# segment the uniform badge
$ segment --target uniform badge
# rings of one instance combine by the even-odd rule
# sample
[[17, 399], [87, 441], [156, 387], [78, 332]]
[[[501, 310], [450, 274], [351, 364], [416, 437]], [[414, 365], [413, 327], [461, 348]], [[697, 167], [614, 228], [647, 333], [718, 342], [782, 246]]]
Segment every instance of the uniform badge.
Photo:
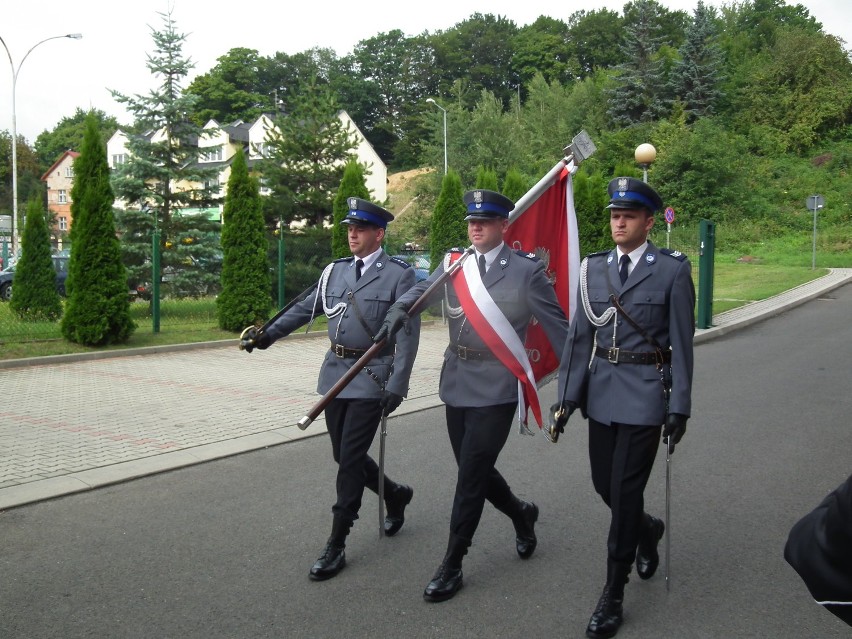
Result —
[[381, 268], [382, 266], [382, 262], [377, 262], [376, 265], [377, 268]]
[[357, 198], [351, 196], [348, 200], [348, 205], [350, 209], [354, 209], [358, 207], [356, 205], [357, 203]]
[[483, 201], [483, 195], [481, 191], [475, 191], [474, 194], [474, 201], [477, 209], [481, 208]]
[[507, 263], [507, 260], [505, 259], [501, 259], [500, 261], [500, 265], [505, 267]]
[[612, 263], [614, 258], [615, 257], [611, 254], [610, 254], [607, 259], [607, 263], [608, 265]]
[[620, 197], [624, 197], [628, 188], [628, 178], [618, 178], [617, 188]]
[[676, 250], [671, 253], [671, 255], [674, 257], [678, 257], [683, 254], [678, 250]]
[[651, 264], [655, 262], [656, 258], [655, 254], [647, 254], [645, 257], [647, 264]]

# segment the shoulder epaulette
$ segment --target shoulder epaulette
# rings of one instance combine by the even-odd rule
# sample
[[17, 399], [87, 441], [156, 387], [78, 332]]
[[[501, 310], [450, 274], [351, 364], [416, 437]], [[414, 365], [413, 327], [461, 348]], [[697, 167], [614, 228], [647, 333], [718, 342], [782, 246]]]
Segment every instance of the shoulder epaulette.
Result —
[[349, 262], [353, 260], [354, 260], [354, 256], [350, 256], [348, 257], [344, 257], [334, 260], [334, 263]]
[[687, 255], [677, 250], [670, 249], [666, 248], [662, 248], [658, 250], [662, 254], [667, 255], [680, 261], [684, 261], [687, 259]]
[[526, 252], [519, 250], [515, 250], [515, 253], [520, 256], [527, 258], [534, 261], [538, 261], [539, 260], [538, 256], [534, 253], [530, 252]]
[[586, 257], [588, 258], [598, 256], [602, 256], [607, 255], [612, 251], [610, 250], [604, 250], [602, 251], [594, 252], [587, 255]]
[[450, 253], [464, 253], [465, 249], [457, 247], [454, 247], [450, 249], [447, 251]]
[[390, 256], [390, 261], [404, 268], [411, 268], [411, 264], [400, 258], [394, 256]]

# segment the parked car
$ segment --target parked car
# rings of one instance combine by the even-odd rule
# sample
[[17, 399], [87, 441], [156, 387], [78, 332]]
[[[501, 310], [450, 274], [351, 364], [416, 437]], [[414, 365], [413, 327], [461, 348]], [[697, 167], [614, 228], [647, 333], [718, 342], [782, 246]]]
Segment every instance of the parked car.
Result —
[[393, 255], [393, 257], [397, 259], [402, 260], [410, 264], [415, 270], [415, 281], [419, 282], [428, 278], [430, 274], [430, 261], [428, 256], [414, 253]]
[[[68, 257], [62, 256], [52, 256], [54, 268], [56, 272], [56, 290], [62, 296], [66, 295], [65, 284], [68, 273]], [[6, 269], [0, 272], [0, 300], [5, 301], [10, 301], [12, 294], [12, 287], [15, 269], [15, 265], [11, 265]]]

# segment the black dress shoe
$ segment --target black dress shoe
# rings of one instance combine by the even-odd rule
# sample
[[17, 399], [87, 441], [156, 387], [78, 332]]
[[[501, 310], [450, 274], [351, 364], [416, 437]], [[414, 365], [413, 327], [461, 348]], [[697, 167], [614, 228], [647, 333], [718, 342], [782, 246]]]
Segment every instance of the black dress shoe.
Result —
[[637, 573], [641, 579], [646, 580], [651, 578], [655, 573], [659, 564], [659, 556], [657, 546], [664, 533], [665, 527], [664, 523], [659, 519], [649, 516], [646, 526], [643, 529], [637, 549], [636, 562]]
[[605, 587], [596, 608], [591, 617], [585, 635], [591, 639], [608, 639], [615, 636], [623, 620], [623, 596], [612, 592], [609, 588]]
[[523, 559], [527, 559], [532, 555], [536, 548], [537, 544], [537, 539], [534, 531], [534, 527], [539, 515], [539, 509], [534, 503], [522, 502], [520, 508], [521, 512], [519, 518], [514, 521], [516, 532], [516, 549], [519, 556]]
[[442, 563], [425, 590], [423, 596], [426, 601], [435, 602], [441, 602], [452, 598], [463, 585], [463, 577], [461, 568], [451, 568], [446, 563]]
[[323, 552], [312, 567], [309, 576], [311, 580], [320, 581], [330, 579], [339, 573], [345, 566], [345, 554], [344, 547], [336, 546], [329, 542], [326, 546]]
[[390, 499], [386, 499], [387, 513], [384, 524], [384, 531], [386, 536], [393, 536], [400, 530], [404, 523], [404, 515], [405, 507], [411, 502], [413, 495], [413, 489], [407, 485], [398, 484]]

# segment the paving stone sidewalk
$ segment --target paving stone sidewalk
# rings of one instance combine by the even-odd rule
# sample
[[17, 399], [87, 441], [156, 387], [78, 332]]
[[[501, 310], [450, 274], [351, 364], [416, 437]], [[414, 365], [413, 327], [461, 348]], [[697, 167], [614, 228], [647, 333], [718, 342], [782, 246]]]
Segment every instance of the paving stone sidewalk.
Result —
[[[304, 431], [295, 426], [319, 398], [315, 391], [317, 373], [328, 344], [324, 334], [290, 336], [267, 351], [248, 354], [238, 350], [236, 341], [211, 344], [126, 351], [111, 357], [62, 356], [0, 362], [5, 401], [0, 413], [0, 510], [315, 435], [326, 433], [322, 415]], [[712, 339], [802, 304], [852, 281], [852, 269], [832, 269], [828, 275], [769, 299], [755, 302], [714, 317], [714, 327], [696, 331], [696, 344]], [[437, 387], [447, 336], [443, 324], [424, 325], [408, 398], [397, 411], [401, 415], [440, 405]]]

